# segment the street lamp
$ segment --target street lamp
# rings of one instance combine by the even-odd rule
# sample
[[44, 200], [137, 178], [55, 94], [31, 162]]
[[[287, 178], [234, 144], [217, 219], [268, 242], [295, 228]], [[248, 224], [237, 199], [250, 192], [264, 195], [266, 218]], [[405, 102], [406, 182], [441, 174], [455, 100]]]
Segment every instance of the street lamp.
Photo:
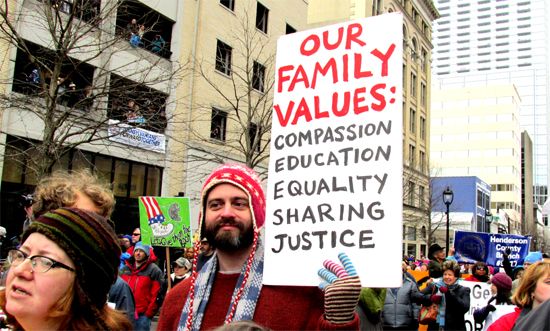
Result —
[[492, 221], [492, 214], [490, 210], [486, 210], [485, 215], [485, 221], [486, 233], [490, 233], [490, 225]]
[[449, 208], [452, 203], [454, 198], [454, 194], [452, 190], [451, 190], [449, 186], [447, 186], [447, 187], [443, 192], [443, 201], [446, 206], [446, 256], [448, 255], [449, 247], [449, 222], [450, 224], [449, 215]]

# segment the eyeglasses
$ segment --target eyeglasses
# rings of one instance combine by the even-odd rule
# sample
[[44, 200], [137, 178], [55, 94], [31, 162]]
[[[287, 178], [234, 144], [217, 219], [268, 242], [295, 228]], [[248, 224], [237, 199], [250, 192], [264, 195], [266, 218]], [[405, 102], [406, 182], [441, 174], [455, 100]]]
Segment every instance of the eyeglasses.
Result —
[[45, 273], [53, 268], [63, 268], [70, 271], [74, 272], [76, 270], [60, 262], [54, 260], [48, 257], [39, 255], [35, 255], [30, 257], [25, 252], [15, 249], [13, 249], [8, 252], [7, 261], [13, 266], [17, 266], [23, 263], [28, 258], [31, 262], [32, 270], [41, 273]]
[[141, 234], [139, 233], [134, 233], [131, 235], [135, 236], [139, 236]]
[[476, 269], [479, 270], [484, 270], [486, 269], [482, 266], [477, 266]]

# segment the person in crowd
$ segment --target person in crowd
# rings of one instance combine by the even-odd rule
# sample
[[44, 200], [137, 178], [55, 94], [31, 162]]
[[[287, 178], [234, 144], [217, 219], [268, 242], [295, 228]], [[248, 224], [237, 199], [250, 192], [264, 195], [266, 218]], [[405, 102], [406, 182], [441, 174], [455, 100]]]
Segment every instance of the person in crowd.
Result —
[[514, 269], [514, 278], [512, 286], [512, 295], [514, 295], [522, 280], [522, 276], [525, 270], [532, 264], [542, 260], [543, 259], [542, 254], [541, 252], [529, 252], [525, 258], [524, 257], [523, 265], [519, 266]]
[[387, 290], [384, 288], [372, 288], [366, 287], [361, 289], [359, 300], [356, 310], [360, 321], [360, 330], [378, 331], [383, 329], [382, 313]]
[[510, 331], [517, 322], [530, 315], [544, 302], [550, 299], [550, 259], [536, 262], [528, 267], [525, 271], [520, 284], [512, 298], [512, 302], [517, 306], [514, 312], [505, 315], [496, 320], [488, 329], [488, 331]]
[[174, 272], [172, 273], [170, 277], [171, 277], [172, 287], [173, 287], [182, 281], [189, 277], [190, 277], [192, 269], [192, 265], [190, 261], [183, 257], [181, 257], [177, 259], [176, 260], [173, 267], [174, 268]]
[[132, 245], [132, 236], [128, 235], [124, 235], [122, 234], [120, 235], [119, 236], [119, 242], [121, 247], [121, 251], [124, 252], [126, 252]]
[[538, 306], [536, 314], [530, 314], [526, 315], [523, 319], [517, 321], [514, 326], [512, 330], [514, 331], [537, 330], [550, 330], [550, 299], [548, 299], [542, 303]]
[[194, 257], [193, 247], [186, 247], [184, 251], [184, 257], [190, 261], [193, 261]]
[[[213, 256], [197, 274], [195, 261], [193, 275], [168, 292], [159, 319], [158, 330], [194, 329], [211, 329], [234, 321], [251, 320], [260, 325], [272, 329], [302, 330], [311, 329], [357, 329], [360, 324], [355, 310], [361, 289], [360, 279], [355, 275], [342, 277], [324, 288], [324, 297], [322, 291], [314, 287], [276, 286], [262, 285], [263, 273], [264, 244], [261, 230], [265, 222], [265, 197], [259, 177], [253, 170], [243, 165], [227, 164], [214, 170], [206, 180], [201, 192], [201, 212], [199, 217], [198, 238], [206, 237], [216, 250]], [[199, 243], [197, 239], [195, 251], [197, 255]]]
[[151, 252], [151, 247], [140, 242], [134, 246], [132, 257], [126, 260], [126, 264], [121, 271], [121, 277], [129, 284], [135, 299], [135, 312], [137, 316], [134, 327], [136, 331], [146, 330], [150, 330], [151, 322], [158, 309], [157, 303], [157, 299], [163, 280], [162, 272], [159, 267], [155, 264], [156, 258]]
[[483, 262], [477, 261], [479, 262], [474, 263], [473, 267], [472, 268], [472, 274], [465, 279], [466, 281], [479, 282], [488, 282], [489, 280], [489, 270], [487, 265]]
[[434, 244], [429, 247], [428, 257], [430, 261], [428, 265], [429, 275], [432, 278], [437, 278], [441, 277], [443, 273], [442, 268], [442, 264], [445, 260], [445, 252], [444, 248], [437, 244]]
[[57, 171], [50, 175], [40, 180], [34, 191], [34, 202], [32, 207], [33, 213], [35, 218], [50, 210], [62, 207], [76, 207], [95, 212], [104, 217], [110, 217], [114, 209], [115, 203], [114, 195], [107, 185], [100, 182], [98, 178], [87, 171], [79, 171], [73, 172], [61, 171]]
[[114, 310], [107, 305], [107, 293], [117, 277], [118, 258], [120, 251], [115, 233], [108, 221], [96, 213], [74, 208], [62, 208], [47, 212], [36, 218], [23, 235], [21, 247], [10, 251], [8, 257], [11, 266], [7, 278], [6, 287], [0, 291], [0, 306], [7, 314], [8, 322], [14, 329], [35, 330], [128, 330], [131, 325], [124, 313]]
[[135, 302], [132, 291], [127, 283], [118, 275], [115, 282], [109, 291], [108, 296], [108, 302], [114, 309], [125, 312], [127, 316], [129, 321], [135, 321]]
[[32, 206], [34, 199], [33, 195], [31, 194], [23, 194], [25, 195], [21, 195], [20, 203], [20, 207], [24, 210], [25, 214], [25, 219], [23, 222], [22, 232], [24, 232], [30, 225], [31, 224], [34, 217], [32, 210]]
[[128, 40], [130, 40], [132, 36], [133, 35], [137, 35], [139, 28], [139, 26], [137, 22], [137, 19], [133, 18], [127, 25], [126, 31]]
[[164, 39], [160, 34], [156, 34], [153, 41], [151, 43], [151, 51], [157, 54], [162, 54], [166, 45], [166, 41]]
[[141, 240], [141, 232], [140, 228], [135, 228], [132, 233], [131, 242], [133, 247], [134, 246], [135, 246], [137, 242], [140, 242]]
[[479, 308], [474, 311], [474, 319], [476, 323], [484, 323], [484, 331], [500, 316], [495, 313], [497, 305], [513, 305], [510, 296], [512, 285], [512, 279], [505, 273], [501, 273], [499, 272], [492, 277], [490, 281], [491, 285], [491, 292], [492, 296], [489, 300], [486, 306]]
[[407, 272], [403, 264], [402, 286], [397, 288], [389, 288], [386, 293], [384, 305], [382, 313], [383, 319], [383, 330], [418, 330], [418, 325], [419, 305], [422, 301], [423, 297], [419, 291], [415, 281], [406, 275]]
[[465, 319], [465, 313], [470, 309], [470, 288], [459, 285], [460, 273], [460, 267], [456, 261], [448, 260], [443, 262], [442, 267], [443, 273], [442, 280], [435, 282], [430, 280], [425, 289], [420, 292], [423, 294], [422, 305], [429, 305], [433, 303], [439, 304], [439, 312], [436, 321], [428, 325], [428, 330], [466, 330]]
[[208, 262], [212, 257], [214, 253], [214, 249], [206, 237], [205, 237], [201, 239], [200, 244], [200, 253], [197, 258], [197, 271], [200, 271], [206, 262]]

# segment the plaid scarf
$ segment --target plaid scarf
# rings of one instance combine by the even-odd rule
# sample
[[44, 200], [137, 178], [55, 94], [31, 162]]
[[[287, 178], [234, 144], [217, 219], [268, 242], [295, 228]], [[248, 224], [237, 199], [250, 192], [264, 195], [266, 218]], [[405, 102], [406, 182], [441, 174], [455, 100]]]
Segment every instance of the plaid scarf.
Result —
[[[258, 237], [257, 245], [255, 255], [248, 273], [248, 278], [245, 285], [243, 280], [247, 271], [247, 262], [243, 266], [231, 299], [231, 303], [225, 318], [226, 324], [232, 321], [245, 320], [252, 320], [254, 315], [255, 307], [261, 291], [262, 285], [264, 258], [264, 248], [261, 238]], [[192, 308], [193, 312], [192, 330], [200, 330], [205, 311], [211, 292], [215, 277], [217, 273], [218, 263], [217, 255], [215, 254], [202, 268], [195, 281], [195, 292], [193, 306]], [[186, 324], [190, 310], [190, 296], [188, 296], [181, 315], [177, 330], [182, 331], [186, 330]], [[231, 319], [231, 311], [238, 292], [242, 286], [243, 290], [242, 296], [238, 302], [233, 316]]]

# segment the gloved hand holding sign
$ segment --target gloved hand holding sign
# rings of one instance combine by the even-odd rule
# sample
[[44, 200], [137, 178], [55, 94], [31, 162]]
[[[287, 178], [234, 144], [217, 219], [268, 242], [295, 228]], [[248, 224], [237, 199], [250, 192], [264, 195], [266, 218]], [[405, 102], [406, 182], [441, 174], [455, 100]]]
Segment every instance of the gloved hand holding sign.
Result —
[[361, 290], [361, 285], [359, 277], [353, 265], [348, 257], [345, 253], [340, 253], [338, 256], [342, 265], [326, 260], [323, 264], [325, 268], [319, 270], [318, 274], [324, 280], [319, 286], [324, 292], [324, 314], [327, 321], [337, 324], [349, 323], [355, 318], [355, 308], [357, 304]]

